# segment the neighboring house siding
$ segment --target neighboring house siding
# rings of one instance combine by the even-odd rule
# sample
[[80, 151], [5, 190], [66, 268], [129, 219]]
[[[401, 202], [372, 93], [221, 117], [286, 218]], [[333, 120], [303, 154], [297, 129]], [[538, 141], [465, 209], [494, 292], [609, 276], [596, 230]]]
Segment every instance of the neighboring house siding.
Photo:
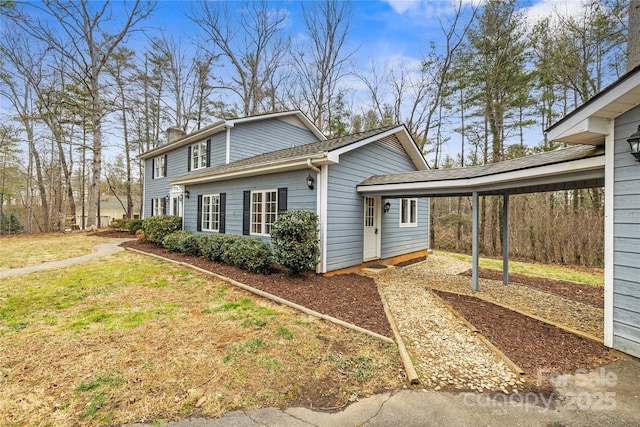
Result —
[[305, 183], [310, 170], [302, 170], [219, 182], [187, 186], [191, 197], [185, 201], [184, 216], [185, 230], [197, 231], [197, 205], [198, 195], [204, 195], [226, 193], [226, 205], [225, 234], [242, 235], [243, 209], [243, 191], [248, 190], [275, 190], [282, 188], [288, 188], [287, 205], [287, 210], [307, 210], [316, 211], [316, 190], [310, 190]]
[[248, 123], [242, 123], [237, 125], [231, 129], [231, 147], [230, 162], [236, 161], [256, 155], [300, 145], [316, 142], [318, 141], [317, 137], [310, 131], [280, 120], [274, 119]]
[[613, 342], [613, 347], [640, 358], [640, 265], [638, 261], [640, 257], [640, 164], [630, 154], [627, 138], [637, 130], [640, 123], [640, 106], [616, 118], [615, 135], [614, 178], [614, 252]]
[[[405, 152], [400, 151], [378, 141], [341, 155], [339, 164], [328, 166], [329, 175], [327, 209], [327, 271], [335, 270], [361, 264], [363, 260], [363, 197], [356, 192], [356, 185], [362, 180], [373, 175], [404, 172], [417, 170]], [[413, 248], [400, 247], [408, 234], [414, 236], [425, 236], [412, 247], [423, 249], [428, 247], [428, 221], [424, 218], [428, 211], [422, 208], [429, 206], [427, 199], [419, 199], [419, 212], [422, 222], [415, 228], [401, 230], [399, 226], [396, 206], [396, 215], [382, 214], [382, 256], [411, 252]], [[397, 238], [391, 235], [399, 233]]]

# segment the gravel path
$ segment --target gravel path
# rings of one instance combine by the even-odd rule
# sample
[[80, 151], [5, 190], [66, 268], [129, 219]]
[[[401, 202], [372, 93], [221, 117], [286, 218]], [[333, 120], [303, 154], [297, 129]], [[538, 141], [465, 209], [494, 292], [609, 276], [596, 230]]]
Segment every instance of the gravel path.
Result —
[[426, 261], [402, 268], [393, 269], [377, 276], [376, 281], [387, 301], [410, 354], [414, 357], [421, 383], [433, 389], [500, 390], [507, 392], [517, 392], [525, 380], [520, 378], [457, 317], [449, 309], [430, 289], [439, 290], [473, 296], [527, 313], [541, 317], [597, 337], [603, 337], [603, 310], [588, 304], [578, 302], [523, 285], [511, 284], [505, 287], [501, 281], [481, 279], [478, 293], [471, 292], [470, 278], [457, 275], [469, 268], [471, 264], [433, 253]]

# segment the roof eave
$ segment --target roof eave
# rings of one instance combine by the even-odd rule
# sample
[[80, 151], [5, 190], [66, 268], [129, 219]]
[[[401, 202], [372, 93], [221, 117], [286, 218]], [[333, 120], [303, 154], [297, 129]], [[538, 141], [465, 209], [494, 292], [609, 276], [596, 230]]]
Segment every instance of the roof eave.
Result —
[[301, 156], [274, 162], [251, 165], [217, 173], [214, 172], [206, 175], [193, 177], [186, 176], [172, 180], [170, 184], [179, 185], [191, 185], [222, 181], [247, 177], [265, 175], [309, 168], [307, 161], [311, 159], [314, 165], [319, 165], [331, 163], [327, 158], [326, 153], [317, 153], [317, 154]]

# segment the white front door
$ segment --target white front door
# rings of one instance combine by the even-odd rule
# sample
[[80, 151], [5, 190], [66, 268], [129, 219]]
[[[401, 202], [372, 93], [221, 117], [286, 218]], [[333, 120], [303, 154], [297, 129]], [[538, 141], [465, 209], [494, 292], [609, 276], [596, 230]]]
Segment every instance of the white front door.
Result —
[[379, 259], [381, 255], [380, 250], [381, 243], [380, 234], [380, 207], [381, 201], [380, 197], [372, 197], [364, 196], [364, 226], [363, 261]]
[[181, 194], [179, 195], [171, 195], [170, 215], [173, 215], [182, 217], [183, 215], [183, 195]]

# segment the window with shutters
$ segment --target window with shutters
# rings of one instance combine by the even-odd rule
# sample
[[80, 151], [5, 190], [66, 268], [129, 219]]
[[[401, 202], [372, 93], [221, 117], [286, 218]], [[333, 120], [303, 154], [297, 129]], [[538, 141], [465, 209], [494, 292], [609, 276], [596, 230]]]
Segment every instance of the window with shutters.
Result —
[[166, 177], [166, 157], [167, 156], [164, 155], [154, 158], [153, 163], [154, 170], [153, 173], [153, 177], [154, 179]]
[[207, 142], [201, 142], [192, 145], [190, 151], [191, 158], [190, 159], [191, 170], [195, 170], [207, 167]]
[[400, 227], [417, 227], [417, 199], [413, 198], [410, 199], [406, 198], [401, 199], [400, 214]]
[[202, 195], [202, 231], [219, 232], [220, 222], [220, 194], [216, 194], [212, 195]]
[[277, 196], [277, 190], [267, 190], [263, 191], [251, 191], [251, 234], [262, 235], [270, 235], [271, 229], [277, 218], [278, 209]]

